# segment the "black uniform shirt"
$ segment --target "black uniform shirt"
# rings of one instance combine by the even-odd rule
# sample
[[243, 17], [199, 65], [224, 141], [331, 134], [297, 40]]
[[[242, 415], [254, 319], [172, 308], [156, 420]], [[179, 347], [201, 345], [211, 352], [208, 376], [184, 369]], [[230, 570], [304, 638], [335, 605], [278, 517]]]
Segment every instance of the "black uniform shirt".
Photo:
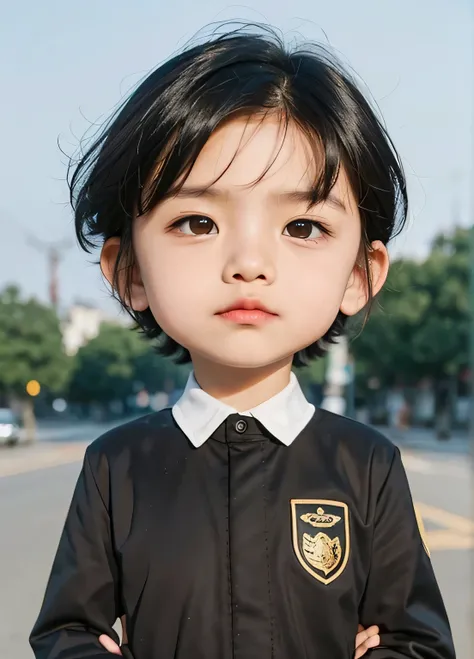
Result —
[[318, 410], [289, 447], [276, 440], [256, 418], [231, 413], [204, 444], [196, 449], [176, 423], [169, 409], [119, 427], [100, 438], [88, 448], [53, 567], [42, 608], [30, 640], [37, 659], [111, 659], [97, 640], [101, 632], [118, 639], [111, 627], [119, 616], [127, 614], [129, 646], [123, 653], [138, 659], [351, 659], [358, 623], [381, 626], [382, 646], [371, 653], [372, 659], [451, 659], [455, 656], [448, 621], [429, 558], [420, 537], [407, 481], [398, 450], [377, 432], [351, 420]]

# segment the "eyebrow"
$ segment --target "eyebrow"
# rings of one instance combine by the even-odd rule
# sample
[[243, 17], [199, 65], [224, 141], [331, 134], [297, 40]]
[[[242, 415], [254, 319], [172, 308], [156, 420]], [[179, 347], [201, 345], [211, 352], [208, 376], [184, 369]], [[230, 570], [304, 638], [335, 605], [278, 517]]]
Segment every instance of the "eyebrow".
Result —
[[311, 205], [315, 205], [318, 203], [326, 203], [336, 209], [347, 213], [347, 210], [346, 206], [340, 197], [331, 191], [326, 198], [320, 200], [314, 201], [314, 190], [296, 190], [294, 191], [285, 191], [275, 196], [285, 200], [311, 204]]
[[[327, 197], [319, 202], [314, 202], [314, 191], [310, 189], [305, 190], [299, 190], [285, 191], [273, 194], [271, 196], [280, 200], [285, 201], [301, 203], [306, 203], [312, 206], [318, 203], [326, 203], [334, 208], [347, 214], [347, 208], [343, 201], [334, 192], [330, 192]], [[228, 192], [215, 187], [195, 186], [183, 186], [179, 191], [172, 191], [164, 198], [196, 198], [200, 197], [209, 198], [224, 198], [229, 196]]]

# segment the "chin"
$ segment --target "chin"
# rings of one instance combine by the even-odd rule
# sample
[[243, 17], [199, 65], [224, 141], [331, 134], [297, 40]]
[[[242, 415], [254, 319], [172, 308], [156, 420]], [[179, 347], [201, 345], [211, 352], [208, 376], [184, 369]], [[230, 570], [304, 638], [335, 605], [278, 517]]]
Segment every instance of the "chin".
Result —
[[221, 348], [223, 349], [209, 350], [207, 346], [206, 351], [197, 347], [191, 348], [191, 354], [198, 354], [207, 361], [219, 365], [230, 368], [253, 369], [259, 369], [284, 360], [292, 358], [293, 352], [285, 353], [261, 349], [251, 350], [249, 345], [243, 350]]

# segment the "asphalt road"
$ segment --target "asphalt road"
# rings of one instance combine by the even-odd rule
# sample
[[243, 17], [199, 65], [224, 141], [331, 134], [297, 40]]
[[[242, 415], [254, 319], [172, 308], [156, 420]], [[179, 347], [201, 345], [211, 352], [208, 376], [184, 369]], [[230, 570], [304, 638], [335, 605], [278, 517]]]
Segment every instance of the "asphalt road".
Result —
[[[86, 443], [102, 432], [106, 427], [91, 426], [80, 432], [64, 429], [63, 442], [59, 433], [49, 441], [40, 441], [37, 446], [12, 449], [0, 449], [0, 649], [5, 659], [31, 659], [32, 655], [27, 642], [27, 637], [39, 609], [46, 580], [75, 482]], [[472, 640], [474, 617], [470, 599], [474, 592], [472, 568], [474, 564], [474, 524], [471, 520], [471, 463], [461, 440], [439, 447], [429, 436], [407, 438], [406, 444], [411, 447], [402, 452], [416, 503], [425, 521], [432, 558], [451, 621], [459, 659], [470, 659], [474, 656]]]

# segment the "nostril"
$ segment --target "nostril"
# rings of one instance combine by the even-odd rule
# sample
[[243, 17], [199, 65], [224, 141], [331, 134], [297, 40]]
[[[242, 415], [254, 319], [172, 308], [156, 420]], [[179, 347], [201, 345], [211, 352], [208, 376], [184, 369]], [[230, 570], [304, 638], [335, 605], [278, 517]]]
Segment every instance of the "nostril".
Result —
[[233, 275], [233, 279], [237, 280], [238, 281], [249, 281], [252, 279], [257, 279], [266, 280], [267, 278], [265, 275], [261, 274], [255, 277], [250, 278], [246, 278], [240, 274], [239, 275], [238, 273]]

